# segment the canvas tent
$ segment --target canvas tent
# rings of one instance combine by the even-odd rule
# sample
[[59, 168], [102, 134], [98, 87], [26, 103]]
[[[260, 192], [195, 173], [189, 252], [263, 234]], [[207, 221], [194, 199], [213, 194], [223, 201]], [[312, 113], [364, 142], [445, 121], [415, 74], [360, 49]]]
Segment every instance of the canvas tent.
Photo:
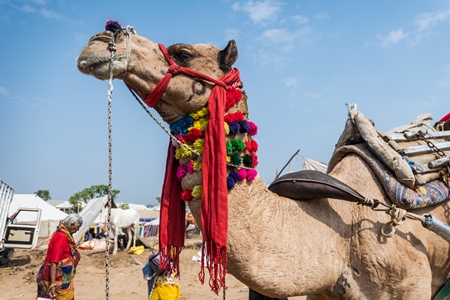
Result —
[[108, 198], [106, 195], [102, 197], [89, 200], [83, 209], [79, 213], [83, 220], [83, 224], [77, 232], [73, 235], [76, 242], [79, 242], [89, 228], [95, 221], [99, 216], [104, 206], [107, 202]]
[[302, 170], [314, 170], [319, 171], [326, 174], [327, 172], [328, 165], [322, 162], [312, 159], [303, 157], [304, 162], [303, 163]]
[[[64, 219], [68, 215], [49, 204], [41, 198], [34, 194], [14, 194], [13, 199], [10, 205], [9, 211], [9, 215], [11, 215], [18, 210], [17, 209], [21, 207], [26, 208], [41, 208], [41, 219], [40, 224], [39, 237], [49, 237], [56, 230], [56, 226], [58, 225], [60, 220]], [[36, 215], [34, 214], [20, 213], [16, 218], [18, 222], [31, 222], [36, 221]]]

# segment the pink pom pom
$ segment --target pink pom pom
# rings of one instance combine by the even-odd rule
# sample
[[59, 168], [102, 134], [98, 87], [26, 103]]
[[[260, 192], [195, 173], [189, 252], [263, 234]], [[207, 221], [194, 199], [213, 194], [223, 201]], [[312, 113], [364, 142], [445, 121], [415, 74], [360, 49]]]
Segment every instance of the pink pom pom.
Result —
[[177, 169], [176, 174], [177, 178], [181, 181], [182, 177], [186, 175], [186, 166], [179, 166]]
[[194, 164], [192, 160], [187, 164], [187, 172], [189, 173], [193, 173], [194, 171]]
[[249, 128], [248, 133], [253, 136], [257, 134], [258, 129], [257, 125], [250, 121], [249, 123], [248, 121]]
[[246, 169], [241, 169], [237, 172], [239, 176], [239, 180], [243, 180], [243, 179], [247, 178], [247, 174], [248, 174]]
[[251, 181], [254, 180], [254, 179], [257, 175], [258, 174], [256, 170], [248, 170], [247, 173], [247, 180]]

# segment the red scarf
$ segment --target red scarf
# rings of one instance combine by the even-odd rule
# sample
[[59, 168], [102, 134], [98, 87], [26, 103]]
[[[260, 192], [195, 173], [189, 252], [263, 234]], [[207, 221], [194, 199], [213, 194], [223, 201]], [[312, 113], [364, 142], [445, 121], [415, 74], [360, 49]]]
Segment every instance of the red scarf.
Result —
[[[228, 193], [226, 180], [227, 176], [226, 159], [226, 140], [224, 128], [224, 119], [226, 96], [226, 90], [223, 86], [230, 86], [240, 80], [239, 72], [236, 68], [217, 81], [225, 83], [222, 85], [215, 84], [208, 100], [209, 120], [205, 135], [204, 148], [202, 160], [202, 184], [203, 190], [201, 208], [202, 234], [203, 234], [201, 269], [199, 276], [200, 281], [204, 284], [204, 263], [210, 274], [210, 287], [217, 295], [221, 287], [226, 288], [225, 283], [227, 256], [228, 201]], [[175, 148], [170, 141], [167, 157], [165, 174], [161, 199], [159, 243], [161, 251], [161, 265], [174, 271], [176, 276], [180, 276], [179, 263], [179, 255], [184, 246], [185, 228], [185, 204], [181, 197], [181, 184], [176, 175], [176, 171], [179, 164], [174, 155]], [[169, 264], [171, 259], [174, 264]]]

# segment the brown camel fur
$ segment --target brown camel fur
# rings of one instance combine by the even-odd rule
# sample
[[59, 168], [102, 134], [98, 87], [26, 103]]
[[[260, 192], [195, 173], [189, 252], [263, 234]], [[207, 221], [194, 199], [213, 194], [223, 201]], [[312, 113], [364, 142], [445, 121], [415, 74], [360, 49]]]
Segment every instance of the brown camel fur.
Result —
[[[252, 289], [272, 297], [308, 295], [310, 299], [431, 299], [443, 285], [450, 271], [449, 244], [436, 234], [422, 227], [419, 221], [408, 220], [398, 227], [393, 237], [386, 237], [381, 234], [382, 225], [390, 221], [389, 215], [349, 202], [332, 199], [317, 199], [309, 201], [295, 201], [281, 197], [269, 191], [258, 175], [253, 182], [241, 181], [229, 192], [228, 257], [227, 271]], [[156, 42], [134, 34], [128, 36], [123, 32], [118, 32], [116, 38], [116, 56], [114, 62], [114, 77], [122, 80], [144, 100], [168, 70], [168, 64]], [[168, 124], [172, 124], [190, 112], [194, 112], [206, 105], [213, 85], [179, 73], [173, 77], [155, 109]], [[169, 54], [180, 66], [192, 69], [217, 79], [231, 70], [233, 64], [237, 59], [237, 48], [234, 41], [230, 41], [227, 47], [222, 50], [214, 46], [203, 44], [192, 45], [176, 44], [168, 47]], [[366, 163], [357, 155], [349, 155], [338, 164], [330, 175], [353, 187], [361, 194], [391, 204], [375, 176]], [[78, 57], [78, 67], [81, 72], [105, 81], [110, 77], [108, 44], [111, 40], [111, 32], [102, 32], [92, 37]], [[439, 206], [415, 210], [416, 215], [429, 213], [448, 224], [448, 203]], [[201, 225], [200, 214], [200, 199], [195, 199], [188, 203], [197, 223]], [[183, 185], [190, 185], [189, 180], [198, 182], [198, 178], [187, 178]], [[244, 103], [233, 109], [247, 111]]]

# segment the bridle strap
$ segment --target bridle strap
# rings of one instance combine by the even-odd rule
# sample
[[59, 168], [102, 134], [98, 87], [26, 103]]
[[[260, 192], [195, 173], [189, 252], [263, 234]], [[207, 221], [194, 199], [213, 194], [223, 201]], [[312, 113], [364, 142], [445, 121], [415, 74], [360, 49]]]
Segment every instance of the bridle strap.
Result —
[[175, 63], [168, 53], [168, 52], [164, 45], [158, 44], [161, 51], [166, 59], [169, 63], [169, 67], [166, 74], [149, 95], [144, 101], [149, 107], [153, 108], [158, 102], [161, 98], [167, 87], [170, 81], [173, 76], [181, 73], [192, 77], [199, 80], [208, 81], [220, 86], [227, 90], [227, 85], [223, 81], [215, 79], [203, 74], [190, 69], [181, 67]]

